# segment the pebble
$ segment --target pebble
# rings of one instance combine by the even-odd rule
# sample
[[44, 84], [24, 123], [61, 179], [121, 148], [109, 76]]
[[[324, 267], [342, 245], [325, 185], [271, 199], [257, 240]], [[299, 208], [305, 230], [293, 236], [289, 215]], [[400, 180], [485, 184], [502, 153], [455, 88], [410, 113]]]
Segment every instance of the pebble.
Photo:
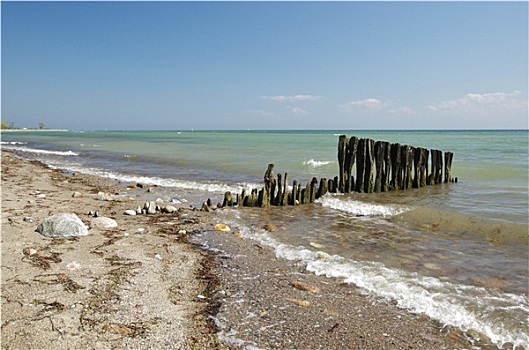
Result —
[[46, 198], [46, 195], [44, 194], [39, 194], [35, 197], [40, 198]]
[[35, 219], [31, 217], [24, 217], [23, 221], [26, 222], [32, 223], [35, 222]]
[[127, 210], [123, 213], [126, 215], [133, 216], [137, 215], [137, 212], [134, 210]]
[[295, 304], [302, 307], [306, 307], [310, 306], [310, 302], [306, 300], [302, 300], [296, 299], [287, 298], [286, 300]]
[[73, 192], [72, 197], [74, 198], [78, 198], [83, 197], [82, 193], [78, 192]]
[[321, 260], [322, 260], [326, 259], [330, 257], [330, 255], [324, 252], [319, 251], [317, 252], [316, 253], [316, 259]]
[[321, 244], [313, 242], [310, 242], [309, 244], [311, 247], [318, 248], [318, 249], [325, 248], [325, 246]]
[[161, 260], [162, 260], [162, 256], [158, 254], [156, 254], [155, 257], [156, 259]]
[[295, 288], [300, 290], [309, 291], [314, 293], [318, 293], [320, 292], [320, 288], [316, 287], [317, 286], [312, 285], [299, 281], [295, 281], [290, 284]]
[[97, 217], [92, 220], [91, 220], [90, 224], [91, 228], [113, 228], [118, 226], [117, 222], [114, 220], [110, 218], [106, 217]]
[[230, 232], [231, 230], [231, 229], [228, 225], [219, 223], [219, 224], [216, 225], [215, 228], [216, 231], [225, 232]]
[[178, 211], [179, 210], [175, 207], [171, 205], [166, 205], [168, 206], [163, 207], [162, 212], [167, 213], [173, 213]]

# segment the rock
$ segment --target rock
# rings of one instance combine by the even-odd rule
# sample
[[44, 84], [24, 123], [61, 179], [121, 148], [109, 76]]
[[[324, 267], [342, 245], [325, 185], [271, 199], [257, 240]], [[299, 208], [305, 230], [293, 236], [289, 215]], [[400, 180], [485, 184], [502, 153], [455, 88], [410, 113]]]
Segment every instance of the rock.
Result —
[[201, 211], [209, 212], [210, 210], [210, 209], [206, 201], [204, 201], [201, 208]]
[[180, 200], [176, 198], [172, 198], [171, 201], [171, 203], [174, 203], [179, 204], [183, 202], [181, 201]]
[[175, 207], [171, 205], [168, 205], [162, 208], [162, 212], [167, 213], [173, 213], [178, 211], [179, 210]]
[[286, 300], [295, 304], [302, 307], [306, 307], [310, 306], [310, 302], [306, 300], [293, 299], [287, 298]]
[[298, 281], [295, 281], [290, 284], [295, 288], [300, 290], [309, 291], [314, 293], [318, 293], [320, 292], [320, 288], [316, 287], [317, 286], [312, 285], [302, 282]]
[[133, 216], [137, 215], [137, 212], [134, 210], [127, 210], [123, 213], [126, 215]]
[[151, 201], [152, 202], [146, 202], [144, 205], [143, 209], [145, 209], [147, 214], [156, 214], [156, 206], [155, 202]]
[[91, 228], [97, 228], [101, 229], [112, 228], [119, 226], [118, 225], [116, 221], [110, 218], [106, 217], [98, 217], [91, 220], [90, 225]]
[[244, 236], [241, 232], [237, 232], [236, 234], [235, 232], [235, 236], [238, 238], [243, 238]]
[[82, 193], [78, 192], [73, 192], [72, 197], [75, 198], [79, 198], [83, 197]]
[[79, 237], [88, 235], [88, 230], [85, 224], [76, 216], [78, 215], [72, 214], [63, 213], [54, 215], [46, 219], [37, 227], [36, 231], [44, 236], [49, 237]]
[[231, 229], [228, 225], [219, 223], [219, 224], [216, 225], [215, 228], [216, 231], [225, 232], [230, 232], [231, 230]]
[[262, 230], [263, 228], [265, 231], [272, 232], [277, 231], [278, 227], [276, 225], [270, 224], [266, 224], [262, 226]]
[[110, 194], [103, 192], [99, 192], [96, 196], [95, 194], [95, 199], [103, 201], [109, 201], [113, 200], [112, 196]]
[[318, 249], [325, 248], [325, 246], [321, 244], [313, 242], [309, 242], [309, 244], [310, 246]]
[[46, 195], [44, 194], [39, 194], [35, 197], [40, 198], [46, 198]]
[[130, 189], [135, 189], [139, 187], [135, 184], [131, 184], [126, 187]]
[[142, 213], [142, 209], [139, 205], [137, 209], [136, 208], [136, 213], [137, 215], [141, 215]]
[[23, 221], [26, 222], [32, 223], [36, 220], [34, 218], [30, 217], [24, 217]]
[[36, 254], [37, 254], [37, 250], [36, 250], [32, 248], [24, 248], [23, 251], [24, 255], [32, 256]]
[[324, 252], [319, 251], [317, 252], [316, 253], [316, 259], [321, 260], [326, 259], [330, 257], [330, 255]]

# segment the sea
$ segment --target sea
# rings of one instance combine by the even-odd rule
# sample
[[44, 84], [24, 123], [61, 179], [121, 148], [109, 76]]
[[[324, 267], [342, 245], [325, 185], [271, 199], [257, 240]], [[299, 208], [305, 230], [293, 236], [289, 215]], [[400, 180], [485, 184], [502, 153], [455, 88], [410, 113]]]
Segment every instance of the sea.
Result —
[[[338, 175], [337, 149], [339, 135], [344, 135], [453, 152], [452, 175], [459, 181], [414, 189], [376, 193], [327, 194], [313, 204], [265, 209], [227, 208], [216, 211], [219, 222], [236, 228], [248, 238], [274, 249], [277, 256], [304, 264], [309, 272], [347, 283], [353, 283], [365, 294], [385, 299], [411, 312], [425, 314], [445, 325], [483, 334], [500, 348], [529, 348], [529, 249], [528, 245], [529, 197], [529, 139], [527, 130], [447, 130], [409, 131], [343, 130], [145, 131], [66, 131], [29, 130], [1, 133], [1, 150], [9, 150], [22, 158], [39, 160], [64, 172], [93, 174], [125, 183], [141, 183], [156, 187], [152, 200], [183, 202], [198, 208], [209, 198], [214, 203], [222, 202], [225, 192], [240, 193], [243, 189], [262, 188], [264, 173], [271, 162], [275, 165], [275, 174], [288, 172], [288, 180], [304, 184], [314, 178], [333, 178]], [[272, 224], [280, 228], [273, 232], [264, 231], [263, 224]]]

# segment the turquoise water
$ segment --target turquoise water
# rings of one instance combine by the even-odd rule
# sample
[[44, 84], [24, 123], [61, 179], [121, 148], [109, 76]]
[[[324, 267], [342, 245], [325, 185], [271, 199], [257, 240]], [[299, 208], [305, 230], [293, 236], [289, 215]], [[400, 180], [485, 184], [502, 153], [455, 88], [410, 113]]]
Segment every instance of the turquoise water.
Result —
[[[362, 131], [340, 130], [310, 131], [187, 131], [166, 131], [2, 132], [2, 148], [12, 150], [22, 157], [38, 159], [67, 171], [92, 173], [126, 182], [144, 182], [162, 186], [153, 195], [163, 199], [184, 198], [198, 208], [207, 197], [219, 203], [225, 191], [240, 192], [242, 188], [259, 187], [268, 163], [275, 163], [276, 174], [288, 172], [288, 178], [304, 184], [314, 176], [332, 178], [338, 174], [337, 147], [339, 134], [453, 152], [452, 176], [458, 177], [458, 183], [404, 191], [370, 194], [329, 195], [308, 206], [256, 210], [248, 208], [218, 211], [218, 219], [236, 227], [248, 237], [273, 247], [279, 256], [304, 262], [310, 271], [354, 283], [366, 291], [395, 301], [399, 305], [412, 311], [425, 313], [444, 323], [483, 333], [499, 346], [527, 345], [529, 341], [528, 263], [528, 131]], [[281, 229], [270, 234], [259, 228], [270, 221]]]

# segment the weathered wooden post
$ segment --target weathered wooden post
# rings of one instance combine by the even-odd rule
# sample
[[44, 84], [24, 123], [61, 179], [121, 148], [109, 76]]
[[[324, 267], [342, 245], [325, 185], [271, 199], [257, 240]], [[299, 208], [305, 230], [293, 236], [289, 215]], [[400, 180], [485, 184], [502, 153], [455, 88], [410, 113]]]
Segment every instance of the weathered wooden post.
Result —
[[233, 205], [233, 197], [231, 192], [230, 191], [226, 191], [228, 192], [225, 192], [223, 203], [222, 205], [223, 207], [227, 206], [232, 207]]
[[390, 151], [391, 149], [391, 164], [392, 168], [391, 177], [391, 190], [400, 190], [400, 184], [402, 176], [401, 171], [401, 155], [400, 148], [401, 148], [400, 144], [396, 143], [397, 144], [391, 144]]
[[310, 203], [311, 203], [315, 202], [317, 194], [318, 181], [316, 177], [313, 177], [310, 186]]
[[339, 137], [338, 150], [338, 154], [339, 176], [339, 191], [345, 194], [344, 190], [345, 174], [345, 160], [347, 151], [346, 147], [347, 147], [348, 140], [346, 136], [347, 135], [340, 135]]
[[321, 178], [320, 181], [318, 190], [316, 198], [319, 198], [326, 194], [328, 191], [328, 182], [326, 178]]
[[444, 154], [445, 158], [445, 171], [444, 182], [447, 183], [451, 181], [451, 168], [453, 156], [453, 153], [449, 152], [445, 152]]
[[389, 190], [389, 186], [391, 169], [391, 146], [389, 142], [382, 142], [383, 155], [384, 165], [384, 169], [382, 179], [382, 191], [385, 192]]
[[383, 169], [384, 155], [384, 148], [382, 147], [382, 143], [381, 141], [377, 141], [376, 143], [375, 141], [375, 164], [376, 166], [374, 192], [382, 192], [382, 182], [384, 167]]
[[333, 179], [328, 179], [328, 188], [329, 192], [334, 193], [338, 192], [336, 191], [336, 187], [335, 187]]
[[364, 188], [364, 192], [369, 193], [373, 192], [373, 188], [374, 184], [373, 183], [374, 163], [375, 159], [374, 154], [374, 140], [370, 139], [366, 139], [366, 143], [365, 148], [366, 151], [365, 156], [365, 171]]
[[306, 204], [310, 203], [311, 193], [311, 182], [307, 182], [306, 186], [302, 191], [302, 203], [305, 204]]
[[280, 200], [280, 205], [283, 206], [288, 205], [288, 198], [289, 194], [288, 187], [288, 175], [285, 171], [284, 180], [284, 187], [281, 202]]
[[365, 171], [366, 155], [366, 139], [359, 139], [357, 152], [356, 179], [356, 184], [355, 188], [356, 192], [364, 192]]
[[281, 205], [282, 193], [282, 175], [279, 173], [277, 176], [277, 194], [275, 198], [274, 197], [273, 205]]
[[352, 174], [352, 169], [355, 163], [357, 154], [358, 142], [358, 138], [353, 136], [349, 140], [347, 147], [347, 152], [345, 162], [346, 181], [345, 184], [344, 193], [348, 193], [355, 190], [355, 182], [354, 177]]
[[297, 180], [294, 180], [293, 183], [292, 189], [292, 193], [289, 200], [289, 204], [294, 205], [298, 204], [296, 203], [298, 194], [298, 191]]

